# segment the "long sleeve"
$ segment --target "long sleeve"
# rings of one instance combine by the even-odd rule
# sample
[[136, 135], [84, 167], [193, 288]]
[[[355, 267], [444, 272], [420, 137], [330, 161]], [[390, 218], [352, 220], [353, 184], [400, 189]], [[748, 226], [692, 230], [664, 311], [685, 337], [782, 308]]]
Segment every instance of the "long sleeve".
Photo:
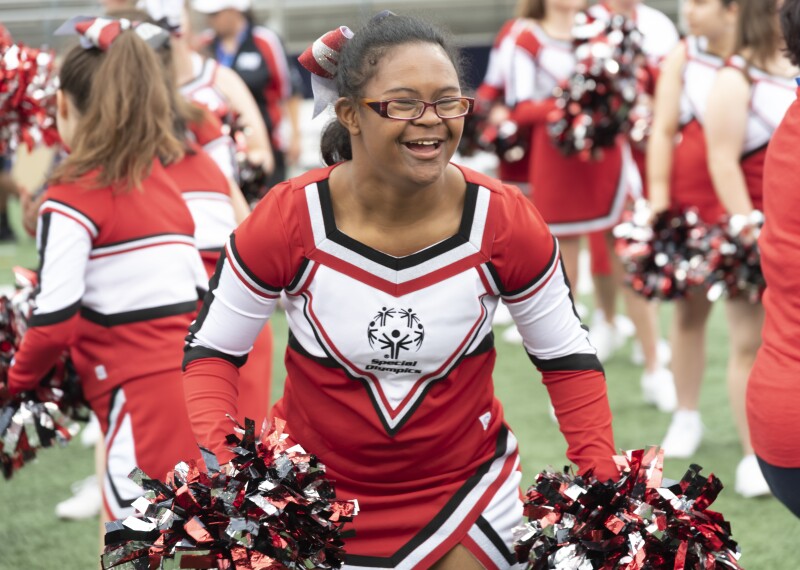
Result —
[[184, 387], [190, 419], [197, 441], [225, 458], [224, 437], [231, 432], [232, 425], [226, 414], [237, 417], [236, 405], [238, 394], [239, 368], [244, 364], [256, 338], [276, 308], [282, 288], [289, 284], [300, 261], [290, 245], [276, 198], [282, 193], [280, 185], [271, 192], [230, 238], [218, 263], [202, 308], [187, 337], [184, 360]]
[[84, 276], [96, 229], [93, 223], [80, 212], [63, 203], [48, 200], [41, 207], [37, 233], [37, 244], [40, 258], [39, 287], [29, 328], [16, 354], [9, 373], [9, 387], [12, 393], [31, 389], [45, 376], [72, 341], [85, 288]]
[[555, 98], [549, 97], [542, 99], [536, 95], [537, 76], [539, 72], [536, 56], [541, 47], [535, 36], [528, 31], [520, 34], [512, 56], [512, 72], [509, 78], [510, 88], [512, 92], [511, 100], [516, 103], [512, 111], [511, 120], [522, 126], [528, 126], [545, 121], [549, 113], [555, 109]]
[[604, 372], [575, 310], [559, 253], [557, 241], [552, 237], [540, 216], [524, 197], [520, 197], [514, 218], [493, 262], [500, 284], [500, 292], [523, 338], [523, 345], [530, 358], [542, 375], [558, 418], [560, 429], [568, 444], [567, 456], [583, 471], [593, 467], [600, 478], [616, 477], [617, 472], [612, 459], [615, 451]]

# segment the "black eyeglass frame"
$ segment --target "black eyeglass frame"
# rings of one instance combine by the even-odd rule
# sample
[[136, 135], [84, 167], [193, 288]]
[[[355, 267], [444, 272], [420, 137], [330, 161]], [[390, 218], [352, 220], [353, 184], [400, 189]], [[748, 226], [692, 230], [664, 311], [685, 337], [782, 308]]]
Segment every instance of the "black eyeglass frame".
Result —
[[[432, 107], [437, 117], [446, 120], [461, 118], [467, 116], [473, 112], [475, 104], [475, 99], [471, 97], [462, 97], [445, 97], [432, 102], [425, 101], [420, 99], [406, 98], [401, 98], [385, 100], [377, 100], [364, 98], [359, 101], [365, 106], [368, 107], [384, 118], [395, 120], [408, 121], [417, 120], [423, 116], [428, 108]], [[422, 111], [417, 116], [411, 117], [393, 117], [388, 114], [388, 107], [390, 103], [399, 101], [408, 102], [423, 103]], [[439, 103], [454, 100], [466, 100], [468, 104], [467, 110], [462, 114], [454, 116], [441, 116], [436, 107]]]

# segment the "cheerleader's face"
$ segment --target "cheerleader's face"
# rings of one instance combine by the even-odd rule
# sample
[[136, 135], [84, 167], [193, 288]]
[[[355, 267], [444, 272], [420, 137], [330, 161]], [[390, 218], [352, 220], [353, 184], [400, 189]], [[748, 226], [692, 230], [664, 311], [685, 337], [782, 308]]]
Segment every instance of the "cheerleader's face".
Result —
[[738, 13], [738, 2], [732, 2], [726, 7], [722, 0], [685, 0], [683, 6], [683, 12], [690, 34], [697, 36], [702, 36], [713, 39], [731, 31], [736, 24]]
[[443, 98], [462, 96], [458, 74], [447, 54], [439, 45], [427, 43], [411, 43], [393, 47], [378, 60], [375, 74], [362, 88], [362, 100], [348, 103], [339, 117], [351, 133], [354, 165], [368, 177], [381, 180], [396, 186], [428, 186], [441, 180], [456, 149], [463, 131], [464, 117], [444, 119], [438, 117], [433, 107], [427, 107], [420, 118], [412, 120], [400, 120], [384, 117], [364, 104], [364, 100], [381, 101], [396, 99], [415, 99], [433, 103]]

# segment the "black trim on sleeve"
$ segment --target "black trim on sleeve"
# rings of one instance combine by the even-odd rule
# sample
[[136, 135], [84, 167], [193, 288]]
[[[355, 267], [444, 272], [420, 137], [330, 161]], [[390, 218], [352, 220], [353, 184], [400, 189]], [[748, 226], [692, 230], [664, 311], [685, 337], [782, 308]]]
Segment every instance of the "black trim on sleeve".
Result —
[[214, 301], [215, 297], [214, 291], [218, 288], [220, 277], [227, 255], [226, 251], [223, 251], [218, 260], [216, 266], [215, 271], [209, 282], [209, 287], [206, 293], [200, 310], [194, 322], [190, 325], [188, 334], [185, 340], [184, 353], [182, 368], [185, 371], [187, 365], [192, 361], [204, 358], [220, 358], [232, 363], [239, 368], [245, 364], [247, 360], [247, 355], [238, 357], [210, 349], [200, 346], [193, 346], [196, 334], [201, 328], [208, 314], [211, 305]]
[[182, 365], [184, 371], [189, 363], [195, 360], [210, 358], [218, 358], [229, 362], [240, 369], [247, 361], [247, 355], [239, 356], [235, 356], [219, 351], [200, 346], [191, 347], [187, 345]]
[[56, 199], [50, 198], [45, 201], [56, 203], [66, 207], [69, 209], [79, 213], [87, 219], [91, 224], [95, 232], [99, 234], [100, 229], [97, 223], [89, 216], [84, 212], [80, 210], [74, 206], [65, 202]]
[[494, 348], [494, 336], [493, 331], [490, 331], [472, 351], [466, 354], [465, 354], [464, 358], [472, 357], [484, 354], [490, 351]]
[[71, 305], [60, 310], [48, 313], [32, 315], [29, 322], [29, 327], [38, 327], [52, 325], [66, 321], [78, 313], [81, 308], [81, 301], [79, 300]]
[[304, 258], [301, 263], [295, 275], [289, 284], [286, 288], [287, 291], [293, 291], [299, 284], [303, 277], [308, 266], [310, 262], [308, 258]]
[[552, 253], [545, 267], [531, 280], [523, 286], [510, 291], [506, 289], [496, 269], [491, 262], [486, 264], [492, 276], [494, 277], [500, 291], [501, 296], [510, 297], [523, 293], [532, 287], [546, 276], [552, 269], [557, 256], [558, 250], [555, 237], [551, 235], [552, 241]]
[[197, 301], [187, 301], [179, 303], [107, 315], [84, 306], [80, 311], [82, 317], [95, 324], [108, 328], [116, 326], [174, 316], [186, 314], [194, 312], [197, 308]]
[[46, 249], [48, 241], [51, 222], [51, 212], [45, 212], [40, 219], [41, 224], [39, 250], [39, 266], [37, 272], [37, 284], [35, 290], [35, 294], [38, 294], [41, 289], [42, 281], [42, 271], [44, 267]]
[[596, 371], [604, 373], [603, 367], [596, 355], [580, 353], [581, 354], [573, 354], [553, 359], [541, 359], [529, 354], [530, 359], [540, 372], [568, 371]]
[[243, 261], [236, 248], [235, 241], [235, 234], [231, 234], [230, 239], [230, 249], [237, 264], [245, 273], [250, 279], [260, 287], [277, 295], [281, 293], [282, 289], [266, 283], [256, 276], [247, 266]]

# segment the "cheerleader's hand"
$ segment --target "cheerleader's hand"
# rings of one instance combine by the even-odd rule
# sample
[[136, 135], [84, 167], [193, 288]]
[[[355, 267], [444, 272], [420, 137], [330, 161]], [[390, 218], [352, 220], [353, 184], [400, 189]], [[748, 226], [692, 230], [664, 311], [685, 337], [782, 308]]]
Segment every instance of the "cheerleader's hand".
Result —
[[764, 222], [764, 217], [762, 212], [758, 210], [752, 210], [749, 215], [735, 214], [731, 216], [728, 223], [730, 234], [741, 241], [742, 244], [747, 246], [755, 244], [757, 241]]

